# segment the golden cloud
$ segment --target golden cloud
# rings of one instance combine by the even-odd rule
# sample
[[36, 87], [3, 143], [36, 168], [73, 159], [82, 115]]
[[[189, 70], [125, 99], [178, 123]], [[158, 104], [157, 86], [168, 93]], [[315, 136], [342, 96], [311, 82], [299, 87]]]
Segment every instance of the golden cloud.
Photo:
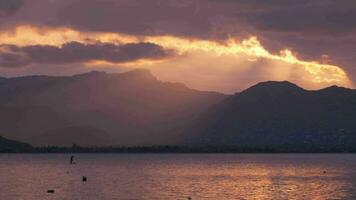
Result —
[[116, 33], [79, 32], [79, 31], [67, 28], [57, 28], [53, 29], [44, 27], [24, 26], [19, 26], [14, 29], [0, 33], [0, 44], [14, 44], [20, 46], [32, 45], [36, 44], [61, 46], [65, 43], [73, 41], [84, 43], [108, 42], [117, 44], [121, 44], [137, 42], [148, 42], [156, 44], [168, 49], [174, 49], [179, 53], [176, 57], [157, 61], [147, 60], [140, 60], [124, 64], [109, 63], [99, 60], [86, 63], [87, 66], [106, 66], [113, 67], [117, 66], [140, 67], [148, 67], [163, 80], [184, 82], [189, 86], [194, 88], [216, 90], [227, 92], [232, 92], [246, 87], [256, 82], [268, 80], [290, 80], [308, 88], [318, 88], [334, 84], [349, 87], [354, 87], [345, 71], [339, 66], [327, 64], [317, 61], [308, 61], [299, 59], [292, 51], [287, 49], [281, 50], [279, 54], [274, 54], [265, 49], [256, 37], [248, 38], [244, 40], [238, 41], [232, 38], [222, 42], [218, 42], [209, 40], [193, 39], [171, 36], [145, 36], [139, 37]]

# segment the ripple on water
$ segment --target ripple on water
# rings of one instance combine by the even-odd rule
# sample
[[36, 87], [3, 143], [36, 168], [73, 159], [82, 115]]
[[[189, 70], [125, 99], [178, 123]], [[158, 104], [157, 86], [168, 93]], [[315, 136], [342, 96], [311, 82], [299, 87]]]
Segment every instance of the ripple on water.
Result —
[[[24, 199], [28, 200], [49, 199], [178, 199], [225, 199], [356, 199], [356, 155], [350, 154], [79, 154], [74, 156], [78, 164], [69, 165], [69, 155], [61, 154], [0, 154], [0, 199]], [[87, 182], [82, 181], [83, 176], [89, 177]], [[46, 193], [52, 188], [56, 193]]]

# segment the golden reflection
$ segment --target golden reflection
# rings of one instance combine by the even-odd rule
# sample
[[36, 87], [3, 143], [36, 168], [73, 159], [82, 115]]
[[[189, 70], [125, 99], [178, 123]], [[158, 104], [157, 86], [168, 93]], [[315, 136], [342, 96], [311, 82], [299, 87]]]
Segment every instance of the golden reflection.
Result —
[[[276, 154], [216, 154], [204, 155], [200, 154], [182, 155], [130, 155], [131, 160], [125, 155], [111, 155], [105, 156], [101, 155], [99, 159], [97, 155], [82, 155], [82, 163], [74, 168], [63, 161], [66, 155], [49, 155], [20, 155], [0, 156], [0, 172], [2, 176], [0, 180], [0, 186], [3, 190], [0, 194], [0, 199], [46, 199], [46, 189], [55, 189], [58, 199], [187, 199], [188, 195], [194, 199], [220, 199], [233, 200], [237, 199], [268, 200], [299, 200], [350, 199], [354, 199], [355, 181], [352, 176], [354, 175], [354, 155], [350, 154], [345, 155], [291, 154], [286, 155]], [[84, 185], [78, 180], [78, 176], [84, 173], [95, 180]], [[324, 169], [328, 173], [323, 173]]]
[[[152, 168], [148, 173], [153, 173], [158, 177], [180, 177], [172, 179], [165, 179], [165, 183], [161, 183], [160, 188], [155, 188], [157, 196], [170, 188], [178, 187], [180, 191], [184, 191], [185, 194], [189, 194], [194, 199], [244, 199], [265, 200], [273, 199], [277, 200], [284, 199], [312, 199], [319, 200], [332, 198], [335, 199], [347, 199], [348, 194], [344, 189], [351, 186], [345, 180], [338, 178], [345, 175], [343, 169], [330, 169], [329, 174], [322, 173], [326, 166], [319, 164], [306, 165], [300, 164], [291, 164], [280, 161], [273, 164], [272, 161], [266, 161], [256, 155], [255, 159], [261, 159], [264, 161], [252, 163], [246, 162], [245, 158], [251, 155], [237, 155], [237, 157], [245, 161], [237, 161], [232, 163], [210, 163], [202, 167], [194, 163], [189, 163], [178, 166], [166, 166], [161, 167], [159, 172]], [[229, 155], [230, 157], [234, 157], [235, 155]]]

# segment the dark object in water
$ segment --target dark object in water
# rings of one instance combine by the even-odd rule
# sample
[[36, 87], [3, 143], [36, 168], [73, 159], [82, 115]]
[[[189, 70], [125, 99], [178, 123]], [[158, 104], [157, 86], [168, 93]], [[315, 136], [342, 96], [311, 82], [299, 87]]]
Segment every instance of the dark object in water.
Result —
[[326, 171], [323, 171], [324, 174], [326, 174]]
[[70, 158], [70, 164], [74, 164], [74, 157], [73, 154]]
[[187, 198], [188, 200], [192, 200], [192, 198], [190, 197]]
[[55, 193], [55, 191], [53, 190], [47, 190], [47, 193]]
[[83, 176], [82, 179], [83, 182], [86, 182], [87, 181], [87, 177]]

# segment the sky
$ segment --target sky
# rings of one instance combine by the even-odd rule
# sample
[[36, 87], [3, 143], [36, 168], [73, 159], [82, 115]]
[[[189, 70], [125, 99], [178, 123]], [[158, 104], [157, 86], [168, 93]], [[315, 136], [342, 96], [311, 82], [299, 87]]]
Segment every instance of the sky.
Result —
[[271, 80], [281, 81], [288, 80], [310, 90], [318, 89], [334, 85], [353, 88], [356, 80], [356, 1], [351, 0], [178, 0], [0, 0], [0, 75], [5, 77], [35, 75], [70, 75], [94, 70], [112, 72], [122, 72], [138, 68], [148, 68], [160, 81], [181, 82], [194, 89], [232, 93], [238, 92], [259, 82]]

